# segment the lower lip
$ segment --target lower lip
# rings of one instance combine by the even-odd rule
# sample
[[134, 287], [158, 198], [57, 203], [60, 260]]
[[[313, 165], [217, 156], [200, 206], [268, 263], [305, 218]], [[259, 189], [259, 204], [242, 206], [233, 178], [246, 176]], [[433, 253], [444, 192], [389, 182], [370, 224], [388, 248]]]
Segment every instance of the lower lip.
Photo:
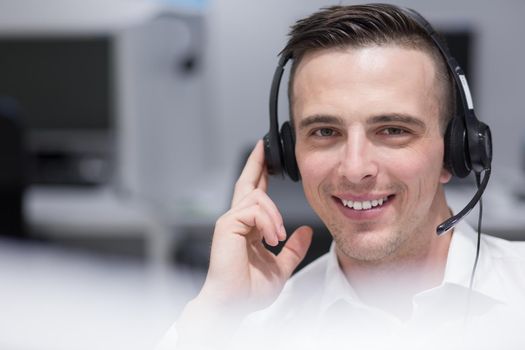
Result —
[[333, 198], [338, 208], [343, 214], [346, 217], [352, 220], [360, 221], [365, 220], [375, 220], [380, 218], [385, 212], [385, 211], [391, 204], [395, 199], [395, 195], [391, 195], [381, 206], [377, 206], [370, 209], [360, 210], [355, 210], [347, 207], [343, 205], [340, 199], [335, 197]]

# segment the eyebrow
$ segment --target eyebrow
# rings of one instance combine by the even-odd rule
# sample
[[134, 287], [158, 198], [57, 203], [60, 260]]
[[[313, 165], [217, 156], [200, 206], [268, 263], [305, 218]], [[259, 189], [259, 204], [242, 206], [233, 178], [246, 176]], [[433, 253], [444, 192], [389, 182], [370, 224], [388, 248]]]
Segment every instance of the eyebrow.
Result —
[[[420, 119], [410, 115], [397, 113], [393, 113], [391, 114], [387, 114], [374, 116], [367, 119], [366, 123], [369, 125], [385, 123], [390, 123], [394, 122], [401, 123], [409, 125], [413, 125], [420, 128], [426, 128], [425, 122]], [[304, 129], [311, 125], [316, 124], [320, 124], [341, 125], [345, 124], [343, 118], [335, 116], [327, 115], [313, 115], [303, 119], [299, 124], [299, 130]]]
[[298, 126], [300, 130], [304, 129], [313, 124], [324, 124], [339, 125], [343, 125], [344, 123], [343, 119], [339, 117], [327, 115], [313, 115], [308, 117], [307, 117], [300, 121], [299, 126]]
[[376, 124], [396, 122], [415, 126], [421, 128], [426, 128], [425, 122], [420, 119], [410, 115], [405, 114], [393, 113], [389, 114], [374, 116], [367, 120], [367, 124]]

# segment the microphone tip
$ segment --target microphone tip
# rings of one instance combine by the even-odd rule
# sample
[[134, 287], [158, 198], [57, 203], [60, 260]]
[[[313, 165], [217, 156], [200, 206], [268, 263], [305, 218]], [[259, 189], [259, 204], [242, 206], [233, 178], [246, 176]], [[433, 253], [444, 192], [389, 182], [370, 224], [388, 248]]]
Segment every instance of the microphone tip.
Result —
[[450, 225], [445, 225], [445, 223], [442, 223], [444, 224], [440, 224], [436, 229], [436, 232], [437, 236], [441, 236], [447, 232], [452, 228], [452, 226], [448, 227]]

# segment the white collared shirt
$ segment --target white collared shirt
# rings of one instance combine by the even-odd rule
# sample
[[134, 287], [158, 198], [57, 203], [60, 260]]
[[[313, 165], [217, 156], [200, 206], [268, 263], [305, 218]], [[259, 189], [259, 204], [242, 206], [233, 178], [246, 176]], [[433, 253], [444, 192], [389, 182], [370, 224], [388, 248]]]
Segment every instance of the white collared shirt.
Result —
[[[439, 286], [414, 295], [412, 314], [409, 319], [403, 321], [380, 309], [367, 305], [360, 300], [340, 268], [333, 244], [329, 252], [306, 267], [290, 279], [276, 301], [268, 308], [250, 315], [245, 319], [228, 348], [273, 349], [322, 349], [334, 347], [366, 349], [422, 349], [454, 348], [461, 349], [521, 349], [525, 348], [525, 243], [507, 241], [482, 234], [479, 260], [472, 292], [469, 299], [469, 282], [475, 257], [477, 234], [468, 224], [460, 223], [456, 227], [451, 240], [443, 281]], [[175, 334], [169, 334], [165, 342], [174, 345]]]

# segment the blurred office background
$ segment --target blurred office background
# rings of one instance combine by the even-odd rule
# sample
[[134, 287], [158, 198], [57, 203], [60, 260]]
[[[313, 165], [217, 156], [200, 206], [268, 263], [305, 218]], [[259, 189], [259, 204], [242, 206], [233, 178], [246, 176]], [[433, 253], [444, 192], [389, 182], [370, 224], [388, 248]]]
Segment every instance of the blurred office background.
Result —
[[[278, 53], [284, 45], [291, 23], [325, 5], [356, 3], [352, 1], [286, 0], [249, 1], [233, 0], [47, 0], [0, 0], [0, 229], [0, 349], [151, 349], [177, 316], [186, 301], [199, 291], [206, 269], [213, 223], [228, 207], [232, 189], [247, 152], [268, 130], [268, 92]], [[515, 240], [525, 240], [525, 119], [522, 109], [525, 51], [520, 38], [525, 32], [525, 3], [519, 0], [493, 1], [394, 1], [395, 4], [416, 8], [445, 34], [468, 75], [478, 116], [491, 126], [495, 145], [492, 181], [485, 195], [484, 232]], [[305, 223], [315, 226], [315, 244], [307, 259], [313, 259], [328, 247], [330, 237], [306, 204], [299, 185], [272, 178], [270, 192], [283, 213], [288, 230]], [[453, 207], [461, 208], [473, 194], [472, 180], [451, 183], [447, 193]], [[283, 97], [280, 109], [285, 117], [287, 106]], [[469, 222], [476, 222], [476, 212], [468, 217]]]

